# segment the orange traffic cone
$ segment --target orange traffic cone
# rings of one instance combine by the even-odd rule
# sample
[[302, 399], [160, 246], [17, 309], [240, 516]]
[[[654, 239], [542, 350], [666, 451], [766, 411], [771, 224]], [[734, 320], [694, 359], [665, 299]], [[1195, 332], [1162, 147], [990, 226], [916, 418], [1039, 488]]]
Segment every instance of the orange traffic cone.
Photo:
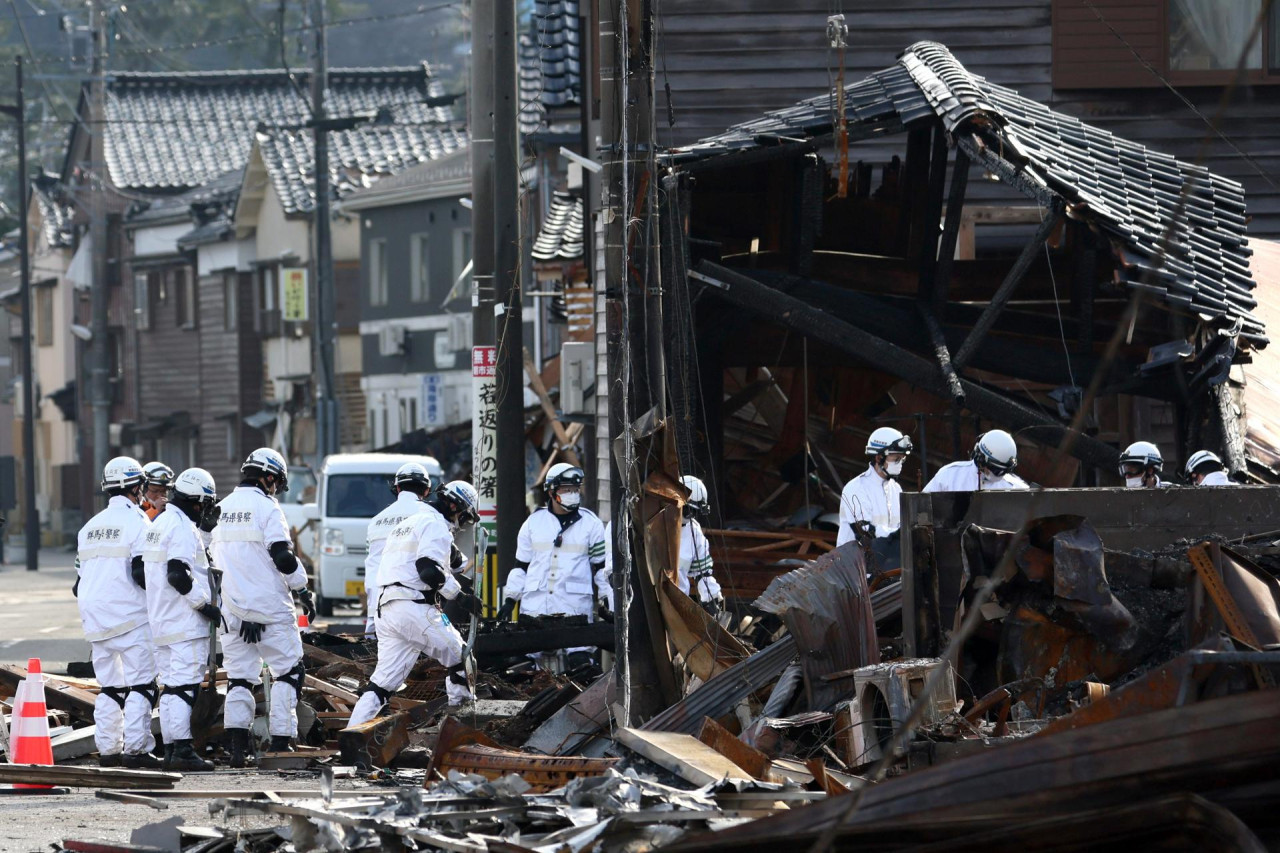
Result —
[[306, 614], [302, 614], [297, 617], [297, 625], [301, 632], [310, 632], [310, 627], [309, 618]]
[[[16, 764], [54, 765], [48, 722], [40, 660], [32, 657], [28, 662], [28, 676], [19, 686], [18, 697], [22, 700], [15, 703], [11, 736], [12, 761]], [[15, 788], [51, 788], [51, 785], [38, 785], [16, 784]]]

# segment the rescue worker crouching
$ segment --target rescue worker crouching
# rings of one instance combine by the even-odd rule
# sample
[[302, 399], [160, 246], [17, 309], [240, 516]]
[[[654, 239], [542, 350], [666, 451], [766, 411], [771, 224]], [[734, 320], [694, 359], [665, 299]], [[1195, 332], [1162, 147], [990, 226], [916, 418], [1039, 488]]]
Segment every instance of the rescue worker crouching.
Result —
[[85, 636], [90, 644], [94, 671], [101, 688], [94, 707], [95, 741], [102, 767], [159, 768], [162, 763], [149, 753], [156, 746], [151, 730], [151, 711], [157, 701], [154, 649], [149, 625], [143, 551], [150, 522], [139, 506], [144, 480], [142, 465], [130, 457], [116, 457], [105, 465], [101, 487], [108, 497], [107, 507], [96, 515], [79, 531], [77, 539], [77, 579], [72, 590], [77, 599]]
[[222, 644], [228, 677], [228, 689], [224, 707], [224, 723], [231, 751], [230, 766], [241, 767], [257, 762], [249, 734], [256, 709], [254, 689], [259, 683], [263, 662], [268, 666], [273, 679], [268, 726], [271, 752], [290, 751], [297, 734], [297, 706], [304, 679], [303, 655], [292, 595], [296, 597], [309, 619], [316, 613], [305, 570], [294, 555], [289, 526], [274, 495], [287, 487], [287, 466], [281, 454], [266, 447], [251, 452], [241, 468], [243, 480], [218, 506], [220, 515], [213, 537], [213, 559], [223, 573]]
[[1212, 452], [1207, 450], [1201, 450], [1191, 455], [1186, 464], [1184, 473], [1187, 480], [1191, 485], [1208, 487], [1219, 486], [1233, 486], [1238, 484], [1231, 480], [1220, 458]]
[[954, 462], [942, 467], [924, 488], [922, 492], [953, 492], [1007, 490], [1028, 490], [1029, 485], [1013, 472], [1017, 465], [1017, 446], [1012, 436], [1004, 430], [994, 429], [978, 437], [969, 460]]
[[[507, 578], [504, 603], [498, 615], [499, 620], [510, 621], [518, 601], [522, 614], [531, 616], [562, 615], [583, 615], [594, 618], [594, 589], [606, 589], [609, 582], [604, 570], [607, 546], [602, 522], [594, 513], [580, 506], [584, 471], [566, 463], [558, 463], [549, 470], [543, 486], [547, 502], [527, 518], [520, 529], [517, 541], [515, 567]], [[590, 646], [568, 649], [566, 667], [571, 670], [587, 663], [592, 655]]]
[[198, 757], [192, 746], [191, 715], [207, 662], [211, 626], [220, 623], [220, 614], [210, 583], [208, 558], [199, 530], [210, 526], [217, 500], [214, 479], [205, 469], [193, 468], [183, 471], [173, 482], [171, 497], [147, 533], [143, 555], [147, 581], [147, 601], [162, 690], [159, 706], [161, 727], [165, 745], [164, 769], [184, 772], [213, 770], [213, 764]]
[[899, 567], [900, 503], [902, 488], [898, 481], [905, 461], [913, 449], [911, 439], [892, 427], [881, 427], [871, 432], [865, 450], [869, 463], [867, 470], [847, 483], [841, 494], [837, 546], [859, 540], [859, 530], [864, 530], [871, 537], [871, 549], [879, 563], [877, 570], [883, 571]]
[[392, 489], [396, 496], [393, 503], [374, 516], [368, 524], [366, 536], [368, 551], [365, 561], [366, 622], [365, 634], [370, 637], [375, 636], [376, 615], [379, 597], [379, 573], [384, 551], [389, 534], [406, 519], [428, 509], [425, 499], [432, 488], [431, 476], [424, 466], [418, 463], [409, 462], [401, 466], [394, 475]]
[[169, 491], [175, 477], [174, 470], [160, 461], [154, 461], [143, 466], [144, 482], [142, 498], [140, 505], [150, 520], [154, 521], [164, 509], [168, 499]]
[[475, 695], [466, 674], [462, 654], [465, 644], [459, 632], [451, 625], [441, 610], [440, 599], [464, 599], [470, 611], [478, 613], [480, 602], [473, 595], [463, 592], [450, 567], [455, 532], [475, 524], [478, 518], [478, 496], [474, 488], [464, 481], [452, 481], [440, 487], [428, 500], [421, 511], [404, 519], [387, 537], [379, 570], [380, 591], [376, 620], [378, 658], [374, 673], [354, 708], [347, 727], [358, 726], [374, 718], [405, 681], [421, 653], [425, 653], [447, 668], [445, 687], [449, 705], [458, 706], [473, 700]]

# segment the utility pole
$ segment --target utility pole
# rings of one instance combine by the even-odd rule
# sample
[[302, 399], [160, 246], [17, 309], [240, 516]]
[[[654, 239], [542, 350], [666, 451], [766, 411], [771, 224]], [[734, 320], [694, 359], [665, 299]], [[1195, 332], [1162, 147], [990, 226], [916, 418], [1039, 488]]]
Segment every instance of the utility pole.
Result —
[[334, 358], [335, 354], [334, 325], [336, 310], [333, 276], [329, 167], [325, 96], [327, 85], [327, 41], [324, 0], [312, 0], [312, 24], [315, 35], [311, 84], [315, 179], [314, 241], [315, 298], [314, 329], [316, 390], [315, 395], [315, 411], [317, 426], [317, 462], [339, 450], [339, 418], [334, 385], [335, 381]]
[[110, 359], [108, 347], [108, 300], [107, 261], [108, 243], [105, 187], [110, 178], [105, 159], [105, 69], [109, 41], [107, 35], [107, 16], [101, 0], [90, 0], [92, 42], [90, 110], [90, 167], [87, 174], [90, 187], [90, 238], [92, 242], [92, 274], [90, 332], [87, 372], [89, 379], [89, 397], [92, 414], [92, 435], [93, 469], [90, 475], [91, 482], [96, 481], [103, 470], [109, 457], [109, 430], [111, 399], [108, 378]]
[[35, 445], [34, 431], [35, 409], [31, 288], [28, 221], [28, 178], [26, 154], [25, 105], [22, 57], [15, 57], [16, 105], [0, 105], [0, 111], [14, 118], [16, 122], [18, 159], [18, 192], [22, 343], [23, 401], [23, 512], [27, 571], [38, 570], [39, 528], [39, 516], [36, 504]]
[[494, 0], [493, 82], [494, 86], [493, 143], [493, 266], [495, 297], [494, 320], [496, 326], [497, 466], [497, 539], [499, 572], [503, 581], [514, 566], [517, 536], [525, 514], [525, 442], [523, 388], [523, 341], [522, 294], [520, 284], [520, 200], [519, 183], [520, 145], [517, 119], [519, 106], [516, 67], [516, 0]]
[[[472, 231], [473, 327], [473, 382], [475, 398], [473, 404], [473, 484], [478, 491], [480, 523], [496, 543], [496, 471], [489, 467], [497, 464], [491, 443], [496, 443], [495, 379], [489, 373], [490, 364], [495, 360], [494, 293], [493, 277], [494, 262], [494, 0], [475, 0], [472, 4], [470, 89], [468, 100], [472, 192], [471, 227]], [[497, 607], [496, 579], [490, 575], [490, 556], [481, 554], [487, 602]]]

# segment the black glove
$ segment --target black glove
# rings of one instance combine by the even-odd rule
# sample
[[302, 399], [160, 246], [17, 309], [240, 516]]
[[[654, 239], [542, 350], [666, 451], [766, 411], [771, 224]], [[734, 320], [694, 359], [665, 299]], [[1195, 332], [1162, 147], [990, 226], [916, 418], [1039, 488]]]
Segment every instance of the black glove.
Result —
[[715, 598], [717, 599], [705, 600], [701, 602], [702, 607], [715, 619], [724, 611], [724, 602], [723, 598]]
[[295, 594], [298, 602], [303, 609], [304, 613], [310, 621], [315, 618], [317, 613], [314, 597], [311, 591], [305, 587], [296, 591]]
[[221, 507], [216, 504], [211, 508], [206, 510], [202, 513], [198, 525], [199, 529], [207, 533], [211, 533], [214, 529], [220, 520], [221, 512]]
[[466, 561], [465, 557], [456, 544], [451, 543], [450, 566], [451, 570], [455, 572], [463, 566]]
[[481, 600], [472, 593], [463, 591], [459, 593], [454, 600], [456, 604], [464, 609], [473, 616], [479, 616], [482, 612], [483, 604]]
[[81, 577], [77, 576], [72, 588], [73, 597], [78, 597], [78, 589], [80, 582], [80, 578]]
[[238, 634], [243, 642], [251, 644], [255, 644], [260, 641], [264, 628], [264, 624], [246, 621], [241, 624]]
[[612, 611], [604, 599], [597, 599], [596, 606], [596, 617], [600, 620], [609, 623], [613, 622], [614, 616]]
[[500, 609], [497, 617], [499, 621], [511, 621], [518, 600], [508, 597]]
[[221, 613], [219, 607], [211, 603], [205, 603], [195, 610], [195, 611], [205, 618], [211, 623], [216, 623], [220, 621]]

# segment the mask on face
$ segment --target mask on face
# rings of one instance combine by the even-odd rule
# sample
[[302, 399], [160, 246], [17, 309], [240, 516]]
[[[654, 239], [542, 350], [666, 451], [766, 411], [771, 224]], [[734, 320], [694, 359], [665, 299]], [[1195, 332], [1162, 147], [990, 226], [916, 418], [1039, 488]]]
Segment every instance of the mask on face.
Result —
[[1144, 479], [1141, 475], [1134, 477], [1126, 477], [1125, 481], [1128, 488], [1142, 488], [1144, 485]]
[[888, 475], [895, 478], [901, 474], [903, 468], [904, 460], [895, 460], [886, 462], [885, 469]]
[[565, 508], [570, 510], [578, 508], [581, 502], [581, 495], [577, 492], [562, 494], [558, 496], [559, 503]]

